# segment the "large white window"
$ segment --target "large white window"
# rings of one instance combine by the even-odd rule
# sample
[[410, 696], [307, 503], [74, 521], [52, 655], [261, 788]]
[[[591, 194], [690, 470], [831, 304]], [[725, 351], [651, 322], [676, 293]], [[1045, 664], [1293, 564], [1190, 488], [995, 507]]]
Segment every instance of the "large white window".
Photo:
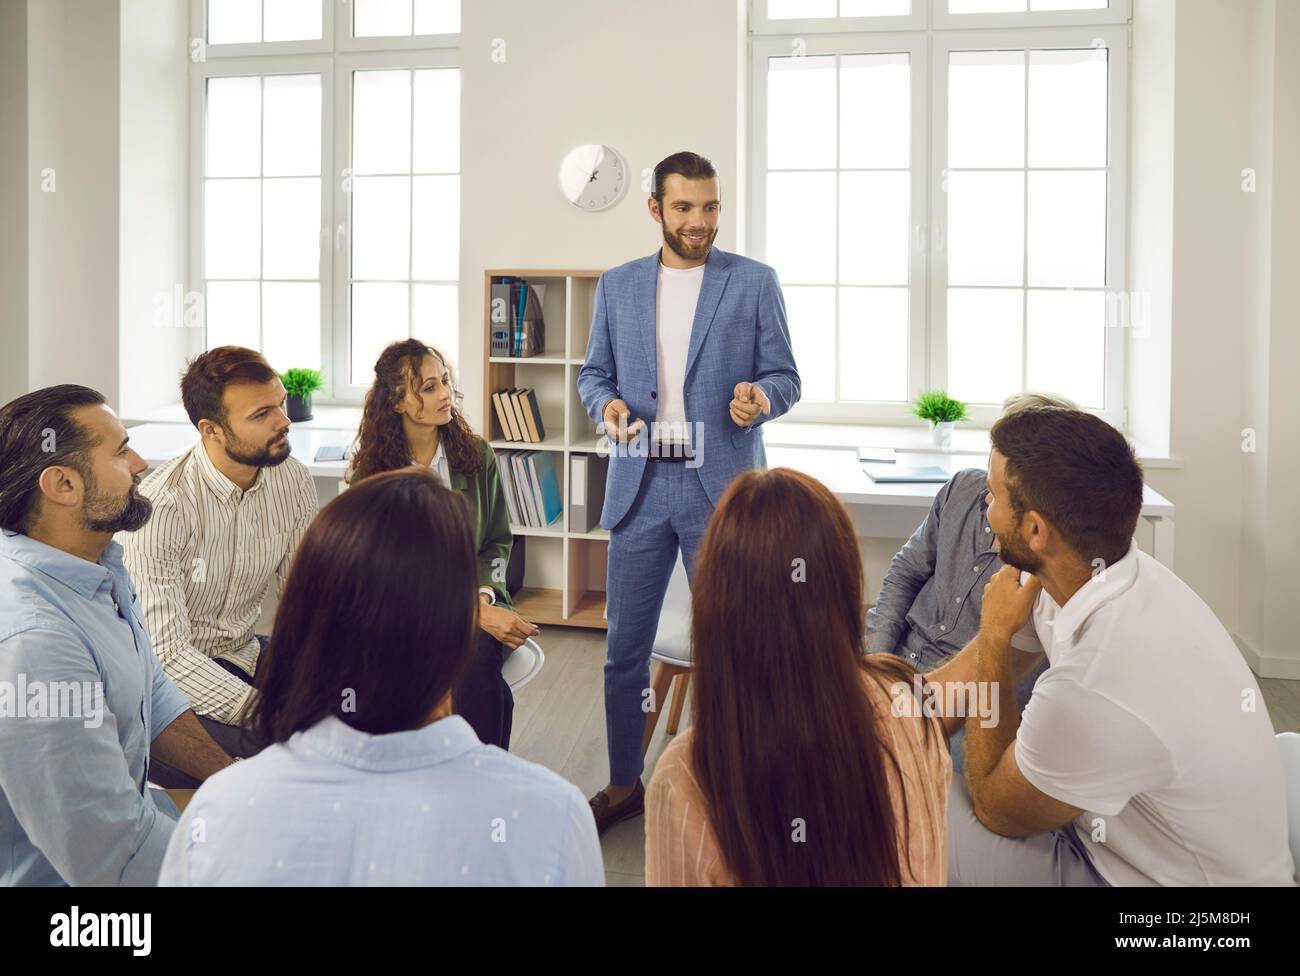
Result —
[[459, 24], [459, 0], [371, 0], [347, 4], [336, 24], [328, 1], [304, 0], [196, 0], [194, 15], [202, 39], [192, 70], [194, 110], [191, 280], [203, 284], [207, 348], [233, 343], [260, 349], [275, 368], [318, 367], [326, 379], [321, 401], [356, 402], [364, 395], [379, 351], [391, 341], [416, 336], [436, 345], [454, 362], [458, 337], [460, 76], [454, 50]]
[[775, 267], [782, 281], [804, 390], [794, 417], [861, 422], [904, 419], [921, 391], [938, 387], [971, 404], [975, 421], [992, 421], [1006, 395], [1029, 388], [1058, 392], [1120, 424], [1127, 306], [1124, 277], [1124, 206], [1126, 27], [1107, 26], [1127, 16], [1127, 9], [1097, 0], [961, 0], [793, 3], [759, 0], [753, 46], [750, 253]]

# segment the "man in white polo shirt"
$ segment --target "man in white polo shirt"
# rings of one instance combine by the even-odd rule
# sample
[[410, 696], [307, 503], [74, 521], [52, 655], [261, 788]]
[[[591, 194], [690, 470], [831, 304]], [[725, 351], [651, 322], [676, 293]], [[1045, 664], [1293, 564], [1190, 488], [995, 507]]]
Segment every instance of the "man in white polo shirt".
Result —
[[[996, 682], [1000, 721], [966, 718], [966, 783], [954, 779], [949, 807], [949, 884], [1130, 885], [1291, 885], [1294, 871], [1287, 836], [1286, 807], [1280, 759], [1256, 681], [1218, 619], [1188, 586], [1131, 542], [1142, 498], [1142, 471], [1122, 434], [1091, 414], [1056, 408], [1031, 408], [1000, 420], [991, 431], [989, 519], [1006, 565], [986, 587], [979, 634], [955, 659], [929, 675], [930, 682]], [[1045, 652], [1049, 662], [1020, 718], [1013, 704], [1014, 672], [1025, 652]], [[950, 714], [944, 722], [954, 732], [963, 720]]]

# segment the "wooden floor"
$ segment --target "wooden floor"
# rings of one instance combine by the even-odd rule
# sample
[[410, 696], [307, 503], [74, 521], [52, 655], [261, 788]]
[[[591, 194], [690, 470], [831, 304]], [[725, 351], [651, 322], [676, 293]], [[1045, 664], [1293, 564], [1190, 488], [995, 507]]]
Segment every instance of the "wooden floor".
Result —
[[[603, 704], [603, 671], [606, 647], [606, 632], [551, 626], [543, 628], [539, 640], [546, 654], [545, 666], [537, 678], [516, 695], [511, 752], [546, 766], [577, 785], [589, 797], [609, 782]], [[644, 882], [644, 817], [638, 817], [615, 826], [601, 839], [607, 883], [612, 886], [642, 886]], [[1277, 679], [1258, 680], [1275, 730], [1300, 732], [1300, 682]], [[655, 763], [668, 742], [665, 711], [650, 747], [642, 780], [648, 783]], [[689, 695], [681, 726], [689, 725], [690, 708]]]

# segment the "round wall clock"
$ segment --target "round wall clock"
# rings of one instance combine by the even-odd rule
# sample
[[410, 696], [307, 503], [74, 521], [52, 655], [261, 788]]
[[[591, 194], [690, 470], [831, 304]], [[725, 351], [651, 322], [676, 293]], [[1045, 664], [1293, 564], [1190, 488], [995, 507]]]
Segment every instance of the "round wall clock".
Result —
[[601, 211], [614, 205], [624, 196], [628, 183], [628, 172], [626, 162], [620, 153], [610, 146], [599, 144], [585, 144], [574, 148], [564, 157], [559, 170], [560, 187], [566, 199], [577, 208], [584, 211]]

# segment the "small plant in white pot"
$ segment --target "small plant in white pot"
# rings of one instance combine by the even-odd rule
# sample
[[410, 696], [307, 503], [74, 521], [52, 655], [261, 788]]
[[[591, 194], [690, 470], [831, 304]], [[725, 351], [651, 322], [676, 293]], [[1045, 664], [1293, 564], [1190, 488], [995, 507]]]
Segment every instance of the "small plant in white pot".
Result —
[[949, 449], [951, 442], [952, 431], [956, 422], [967, 418], [966, 406], [964, 402], [951, 398], [942, 390], [926, 391], [919, 397], [914, 410], [915, 415], [929, 423], [933, 442], [937, 446], [943, 449]]

